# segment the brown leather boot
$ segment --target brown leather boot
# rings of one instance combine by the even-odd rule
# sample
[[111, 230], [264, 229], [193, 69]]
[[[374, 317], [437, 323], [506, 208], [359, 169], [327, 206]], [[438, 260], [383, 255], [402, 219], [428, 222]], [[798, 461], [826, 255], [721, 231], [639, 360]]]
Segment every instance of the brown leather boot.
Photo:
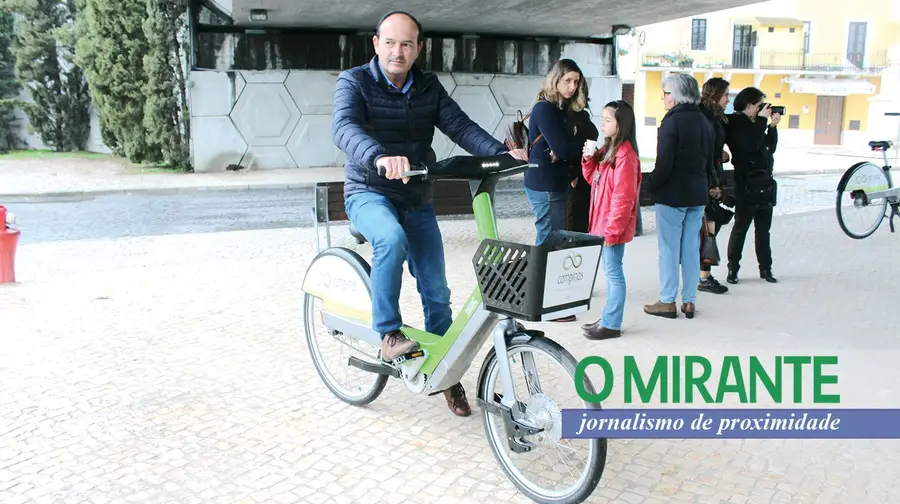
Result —
[[649, 305], [644, 305], [644, 312], [650, 315], [663, 317], [672, 319], [677, 318], [677, 314], [676, 305], [674, 301], [670, 303], [665, 303], [661, 301], [657, 301], [656, 303]]
[[457, 384], [448, 389], [443, 392], [449, 408], [456, 416], [466, 417], [471, 415], [471, 409], [466, 397], [464, 389], [460, 383]]
[[382, 338], [381, 355], [383, 361], [390, 362], [400, 356], [414, 351], [419, 348], [418, 342], [408, 339], [401, 331], [397, 330], [385, 334]]
[[591, 329], [595, 328], [599, 328], [601, 325], [601, 318], [596, 321], [591, 323], [585, 324], [584, 323], [581, 327], [583, 331], [588, 331]]
[[587, 339], [594, 340], [605, 340], [620, 337], [621, 331], [603, 327], [598, 324], [597, 326], [587, 329], [584, 334]]
[[687, 303], [682, 303], [681, 310], [684, 313], [688, 319], [692, 319], [695, 314], [695, 304], [691, 302]]

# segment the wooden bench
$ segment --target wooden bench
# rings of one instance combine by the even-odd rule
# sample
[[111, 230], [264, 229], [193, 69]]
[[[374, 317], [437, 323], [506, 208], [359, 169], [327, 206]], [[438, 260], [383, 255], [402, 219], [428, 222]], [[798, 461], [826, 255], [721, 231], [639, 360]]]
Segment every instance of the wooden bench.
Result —
[[[346, 222], [350, 220], [346, 214], [343, 194], [344, 188], [344, 182], [320, 182], [316, 184], [315, 189], [313, 212], [313, 218], [316, 235], [316, 246], [317, 252], [321, 251], [320, 227], [324, 227], [325, 241], [325, 248], [331, 247], [330, 224], [334, 222]], [[436, 215], [441, 216], [473, 215], [474, 211], [472, 207], [472, 195], [468, 181], [460, 180], [441, 180], [434, 182], [433, 203]], [[366, 239], [351, 226], [349, 231], [359, 244], [365, 243]]]

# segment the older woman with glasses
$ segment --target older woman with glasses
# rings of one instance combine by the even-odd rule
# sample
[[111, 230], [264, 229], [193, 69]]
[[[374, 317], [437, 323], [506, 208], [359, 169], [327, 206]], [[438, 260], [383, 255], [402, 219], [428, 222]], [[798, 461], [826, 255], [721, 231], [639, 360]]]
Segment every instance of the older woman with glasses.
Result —
[[704, 209], [709, 200], [709, 190], [718, 185], [713, 158], [715, 135], [713, 128], [699, 107], [700, 99], [699, 85], [693, 77], [687, 74], [672, 74], [662, 81], [663, 100], [667, 112], [658, 128], [657, 155], [654, 169], [649, 175], [649, 188], [655, 204], [659, 254], [660, 297], [657, 302], [643, 307], [647, 314], [668, 318], [677, 318], [676, 301], [679, 283], [679, 268], [683, 284], [681, 311], [689, 318], [693, 318], [700, 271], [700, 235]]

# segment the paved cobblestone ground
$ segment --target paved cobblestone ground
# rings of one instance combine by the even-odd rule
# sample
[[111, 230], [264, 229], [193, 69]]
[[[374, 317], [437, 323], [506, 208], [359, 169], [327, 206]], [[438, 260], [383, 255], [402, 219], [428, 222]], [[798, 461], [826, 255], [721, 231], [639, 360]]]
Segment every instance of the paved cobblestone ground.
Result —
[[[317, 377], [303, 339], [299, 283], [313, 251], [310, 228], [36, 244], [19, 248], [18, 284], [0, 287], [0, 503], [165, 503], [526, 502], [500, 471], [488, 447], [479, 416], [459, 419], [448, 412], [441, 397], [415, 398], [393, 380], [378, 400], [364, 409], [345, 405], [331, 395]], [[579, 337], [578, 325], [599, 315], [604, 289], [599, 287], [595, 307], [576, 324], [537, 324], [578, 358], [597, 353], [613, 356], [702, 353], [838, 353], [842, 358], [840, 389], [847, 407], [900, 407], [893, 279], [900, 278], [900, 241], [884, 229], [864, 242], [842, 236], [831, 211], [812, 214], [779, 216], [774, 224], [775, 270], [782, 282], [772, 286], [754, 277], [752, 239], [748, 239], [741, 283], [725, 296], [700, 295], [697, 319], [671, 321], [643, 316], [640, 306], [657, 296], [656, 239], [649, 213], [645, 222], [649, 234], [628, 245], [625, 261], [629, 290], [623, 339], [591, 344]], [[758, 503], [763, 502], [879, 503], [900, 502], [900, 443], [895, 441], [659, 440], [611, 440], [606, 472], [590, 502], [641, 503], [692, 502]], [[445, 221], [445, 231], [454, 302], [457, 309], [474, 284], [470, 261], [475, 246], [470, 221]], [[530, 243], [533, 229], [527, 220], [503, 220], [499, 225], [505, 237]], [[403, 291], [407, 315], [415, 324], [421, 321], [414, 284], [407, 276]], [[462, 380], [473, 397], [477, 365]], [[336, 244], [354, 245], [338, 228]], [[622, 405], [615, 396], [606, 407]]]

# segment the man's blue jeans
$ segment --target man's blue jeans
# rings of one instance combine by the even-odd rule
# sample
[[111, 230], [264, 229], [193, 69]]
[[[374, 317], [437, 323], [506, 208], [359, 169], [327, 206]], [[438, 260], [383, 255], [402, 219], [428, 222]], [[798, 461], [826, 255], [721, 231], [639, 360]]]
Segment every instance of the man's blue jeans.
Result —
[[700, 235], [704, 210], [705, 206], [679, 207], [672, 207], [656, 203], [656, 223], [658, 239], [659, 257], [660, 301], [670, 303], [676, 301], [679, 284], [679, 264], [683, 284], [682, 291], [682, 302], [687, 303], [695, 302], [700, 272]]
[[416, 280], [424, 310], [425, 330], [442, 336], [452, 324], [452, 312], [450, 306], [450, 291], [447, 284], [442, 237], [432, 204], [414, 210], [406, 211], [396, 208], [387, 197], [373, 192], [352, 194], [345, 201], [345, 209], [350, 220], [371, 245], [373, 249], [371, 276], [373, 315], [373, 330], [383, 335], [403, 326], [399, 306], [404, 260], [408, 260], [410, 273]]
[[541, 245], [554, 230], [564, 229], [566, 225], [566, 204], [568, 196], [568, 191], [554, 192], [535, 191], [527, 188], [525, 188], [526, 195], [535, 216], [536, 241], [536, 245]]
[[606, 303], [601, 316], [601, 326], [610, 329], [621, 330], [623, 320], [626, 295], [626, 282], [623, 269], [623, 260], [625, 248], [625, 244], [603, 246], [601, 257], [607, 284]]

